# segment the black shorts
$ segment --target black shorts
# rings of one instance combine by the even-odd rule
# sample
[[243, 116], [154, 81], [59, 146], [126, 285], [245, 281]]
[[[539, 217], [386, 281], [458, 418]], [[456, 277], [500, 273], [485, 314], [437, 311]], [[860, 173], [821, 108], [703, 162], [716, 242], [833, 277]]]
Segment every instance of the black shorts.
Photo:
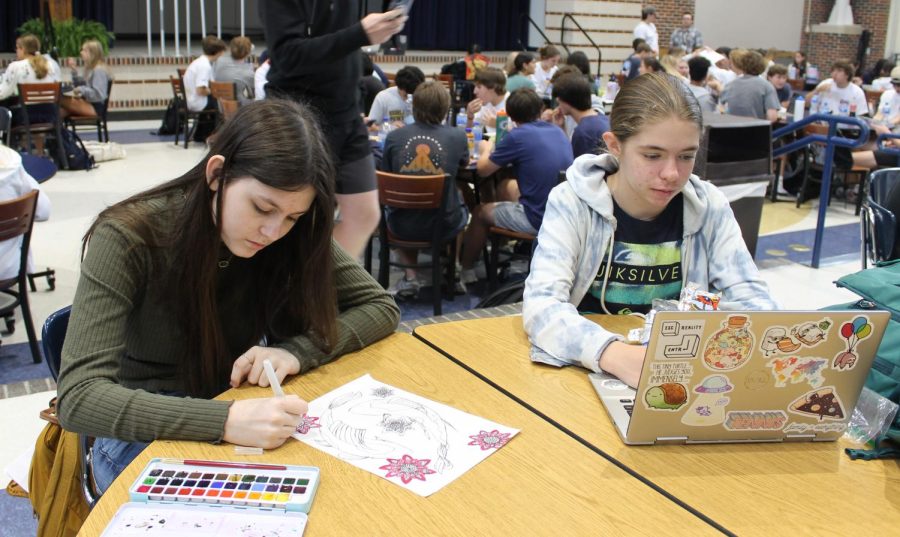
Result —
[[367, 130], [360, 117], [355, 117], [352, 121], [339, 124], [322, 124], [328, 144], [332, 151], [335, 164], [337, 169], [336, 190], [337, 194], [353, 194], [374, 191], [377, 187], [374, 160], [372, 154]]
[[873, 150], [875, 161], [879, 167], [893, 167], [900, 166], [900, 149], [892, 151], [878, 150]]

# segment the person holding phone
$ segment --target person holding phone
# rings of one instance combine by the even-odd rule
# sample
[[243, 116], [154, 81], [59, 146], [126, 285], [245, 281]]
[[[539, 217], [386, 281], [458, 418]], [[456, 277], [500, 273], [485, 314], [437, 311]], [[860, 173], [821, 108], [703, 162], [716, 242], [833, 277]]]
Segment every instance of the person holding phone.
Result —
[[407, 18], [402, 9], [370, 14], [359, 20], [359, 4], [354, 2], [285, 0], [268, 0], [260, 3], [260, 13], [264, 26], [266, 41], [270, 48], [270, 68], [265, 89], [267, 96], [288, 98], [303, 101], [315, 108], [319, 114], [327, 141], [337, 166], [336, 195], [341, 215], [339, 223], [335, 224], [334, 239], [353, 257], [358, 258], [380, 219], [374, 161], [369, 144], [368, 133], [360, 115], [358, 98], [347, 98], [347, 88], [358, 88], [361, 76], [361, 47], [384, 42], [403, 28]]

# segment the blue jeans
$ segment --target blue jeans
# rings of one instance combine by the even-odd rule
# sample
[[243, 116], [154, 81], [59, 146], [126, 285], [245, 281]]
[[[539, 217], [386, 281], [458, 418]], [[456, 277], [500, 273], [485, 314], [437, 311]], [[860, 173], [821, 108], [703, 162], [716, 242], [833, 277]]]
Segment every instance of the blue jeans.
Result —
[[92, 469], [93, 477], [99, 493], [103, 494], [116, 478], [128, 465], [131, 461], [147, 447], [149, 443], [137, 442], [131, 442], [108, 438], [98, 437], [94, 442], [92, 449]]

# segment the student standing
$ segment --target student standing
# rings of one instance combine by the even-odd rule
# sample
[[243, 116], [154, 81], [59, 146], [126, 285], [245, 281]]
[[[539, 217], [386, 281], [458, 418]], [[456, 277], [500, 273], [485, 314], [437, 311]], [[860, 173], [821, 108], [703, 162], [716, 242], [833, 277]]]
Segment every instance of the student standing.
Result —
[[334, 170], [325, 140], [310, 110], [291, 101], [267, 100], [244, 105], [212, 139], [209, 153], [187, 174], [103, 210], [84, 239], [84, 256], [63, 350], [58, 392], [59, 420], [66, 430], [95, 436], [93, 470], [102, 491], [151, 440], [164, 439], [205, 441], [274, 448], [289, 439], [308, 405], [295, 396], [234, 401], [207, 399], [228, 388], [247, 383], [268, 386], [261, 364], [270, 359], [280, 380], [324, 364], [392, 333], [400, 315], [395, 303], [357, 263], [332, 241]]
[[634, 37], [643, 39], [650, 47], [657, 56], [659, 53], [659, 41], [657, 29], [655, 23], [657, 20], [656, 8], [653, 6], [646, 6], [642, 9], [641, 16], [642, 19], [635, 28], [633, 32]]
[[611, 130], [602, 136], [610, 152], [599, 156], [587, 155], [578, 158], [568, 170], [567, 180], [551, 191], [524, 292], [523, 323], [533, 347], [532, 356], [542, 361], [580, 365], [592, 371], [607, 371], [634, 387], [639, 378], [646, 347], [623, 344], [623, 338], [580, 316], [580, 310], [618, 314], [649, 311], [653, 298], [675, 299], [688, 281], [722, 294], [721, 309], [772, 309], [777, 308], [743, 241], [726, 197], [714, 186], [691, 174], [702, 131], [702, 112], [687, 85], [666, 74], [646, 74], [626, 84], [617, 97], [611, 113]]

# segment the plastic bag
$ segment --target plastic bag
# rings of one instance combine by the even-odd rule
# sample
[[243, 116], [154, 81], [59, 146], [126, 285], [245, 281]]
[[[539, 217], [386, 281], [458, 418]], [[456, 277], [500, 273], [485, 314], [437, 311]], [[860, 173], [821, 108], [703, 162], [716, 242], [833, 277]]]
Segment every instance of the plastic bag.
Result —
[[845, 436], [858, 443], [867, 443], [884, 435], [892, 424], [899, 405], [864, 386], [853, 412]]

